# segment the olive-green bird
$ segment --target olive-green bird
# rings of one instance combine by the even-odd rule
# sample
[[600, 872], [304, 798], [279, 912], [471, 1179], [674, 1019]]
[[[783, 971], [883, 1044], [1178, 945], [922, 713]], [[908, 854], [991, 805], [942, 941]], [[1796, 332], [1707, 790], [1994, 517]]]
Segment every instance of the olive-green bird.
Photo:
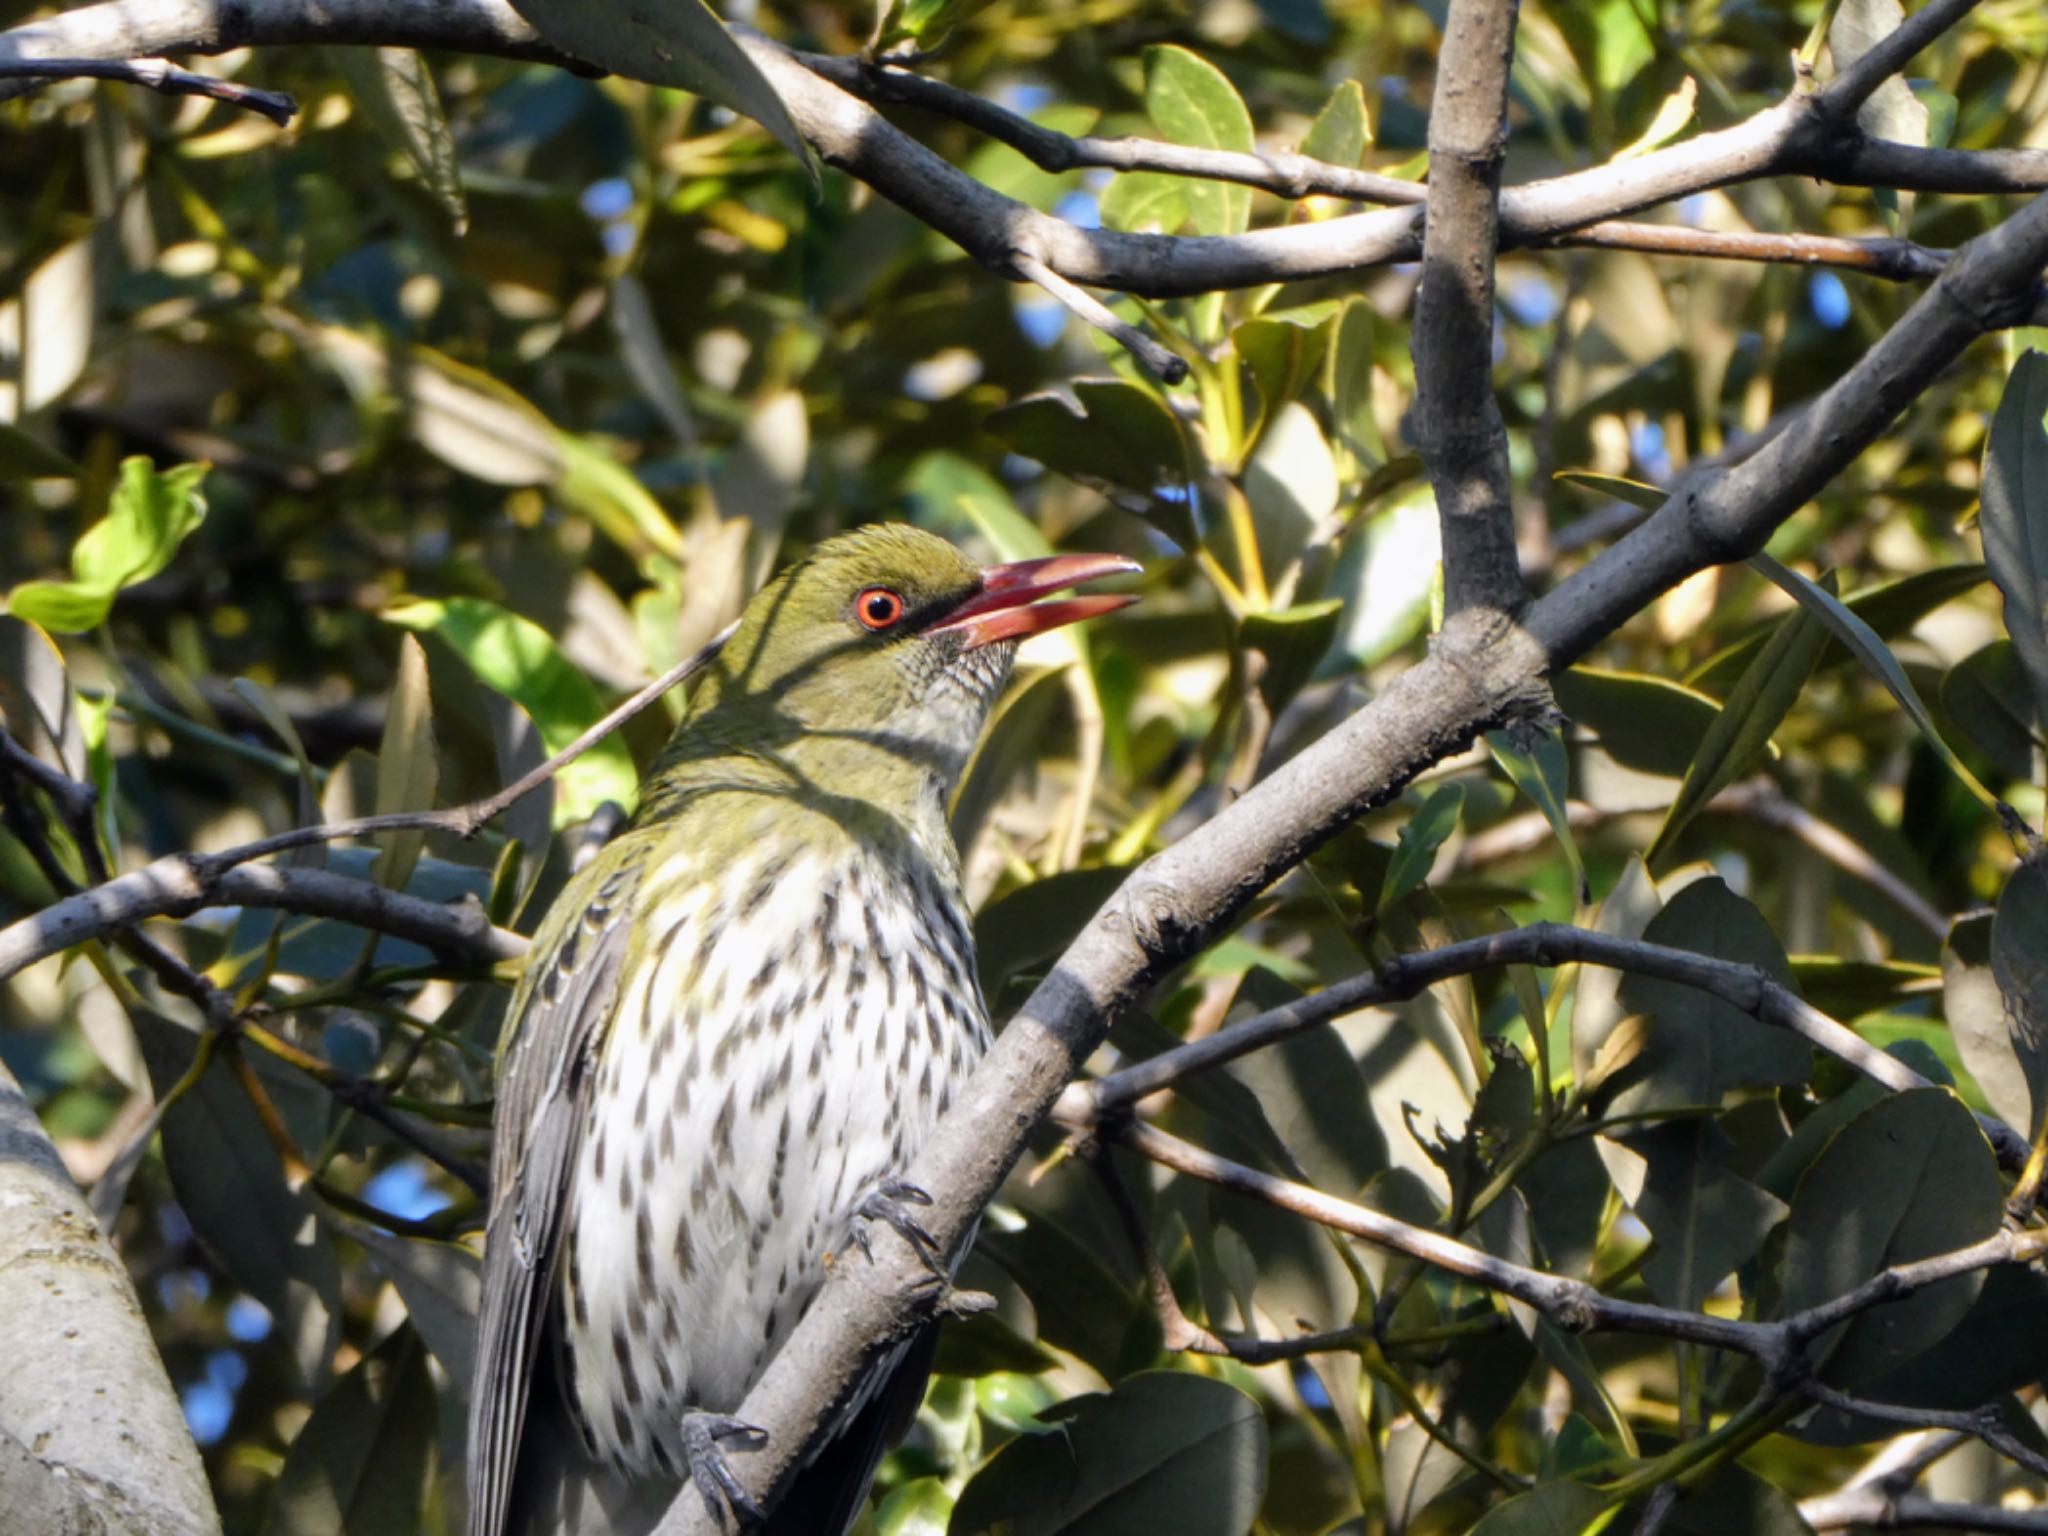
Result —
[[[565, 888], [539, 930], [512, 1007], [499, 1091], [469, 1452], [470, 1536], [625, 1536], [649, 1529], [684, 1480], [759, 1525], [725, 1460], [760, 1433], [731, 1416], [815, 1295], [829, 1262], [880, 1220], [919, 1238], [903, 1171], [990, 1040], [946, 807], [1021, 638], [1119, 607], [1124, 597], [1037, 598], [1137, 566], [1119, 557], [1075, 555], [980, 568], [942, 539], [904, 526], [874, 526], [823, 542], [754, 597], [645, 784], [638, 814]], [[840, 1536], [858, 1513], [882, 1451], [914, 1413], [929, 1366], [930, 1335], [889, 1362], [766, 1522], [777, 1536]]]

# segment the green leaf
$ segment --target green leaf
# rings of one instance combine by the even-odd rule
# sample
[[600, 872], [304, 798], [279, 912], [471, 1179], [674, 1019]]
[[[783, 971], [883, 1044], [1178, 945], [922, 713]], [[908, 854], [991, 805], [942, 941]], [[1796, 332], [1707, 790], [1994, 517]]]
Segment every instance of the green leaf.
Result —
[[1551, 680], [1558, 706], [1575, 722], [1590, 729], [1608, 755], [1624, 766], [1667, 777], [1682, 777], [1723, 709], [1714, 698], [1663, 677], [1574, 665]]
[[1486, 740], [1494, 758], [1518, 788], [1539, 809], [1549, 823], [1573, 875], [1577, 904], [1584, 907], [1592, 901], [1587, 872], [1570, 826], [1568, 800], [1569, 766], [1560, 731], [1555, 725], [1522, 724], [1487, 733]]
[[1125, 232], [1154, 232], [1168, 234], [1176, 233], [1189, 219], [1188, 189], [1191, 184], [1188, 179], [1155, 172], [1138, 172], [1117, 175], [1100, 198], [1099, 213], [1105, 228]]
[[[472, 597], [442, 600], [414, 599], [385, 610], [384, 619], [412, 630], [432, 633], [450, 647], [486, 685], [517, 703], [529, 714], [549, 754], [563, 749], [604, 714], [604, 707], [593, 683], [573, 666], [537, 625], [490, 602]], [[623, 741], [615, 733], [591, 748], [555, 776], [555, 826], [586, 818], [608, 799], [630, 810], [637, 800], [637, 775]]]
[[[340, 1272], [331, 1244], [320, 1234], [314, 1214], [289, 1188], [279, 1155], [251, 1101], [225, 1063], [216, 1059], [164, 1113], [161, 1128], [164, 1163], [179, 1203], [204, 1249], [232, 1280], [269, 1310], [289, 1345], [303, 1385], [315, 1389], [325, 1378], [340, 1329]], [[195, 1061], [199, 1038], [190, 1030], [146, 1008], [131, 1007], [130, 1014], [155, 1093], [160, 1100], [169, 1095]]]
[[1642, 1271], [1644, 1279], [1657, 1298], [1672, 1307], [1696, 1311], [1721, 1282], [1759, 1251], [1768, 1233], [1788, 1213], [1785, 1203], [1722, 1166], [1730, 1150], [1727, 1139], [1710, 1120], [1692, 1120], [1635, 1132], [1621, 1139], [1624, 1147], [1646, 1160], [1647, 1174], [1633, 1209], [1656, 1240]]
[[475, 1254], [459, 1243], [397, 1236], [358, 1222], [323, 1212], [332, 1223], [370, 1251], [392, 1281], [414, 1330], [448, 1375], [457, 1392], [466, 1396], [473, 1374], [475, 1326], [481, 1299], [481, 1263]]
[[1241, 323], [1231, 332], [1231, 345], [1248, 370], [1256, 388], [1255, 419], [1247, 426], [1246, 441], [1256, 442], [1264, 428], [1284, 406], [1298, 398], [1322, 366], [1332, 332], [1330, 321], [1336, 309], [1327, 304], [1286, 312], [1266, 314]]
[[1329, 649], [1339, 626], [1344, 606], [1342, 600], [1330, 599], [1281, 610], [1247, 615], [1239, 630], [1243, 646], [1265, 658], [1265, 667], [1258, 679], [1259, 691], [1269, 710], [1276, 715], [1310, 679]]
[[2042, 741], [2040, 719], [2024, 665], [2016, 647], [2005, 639], [1986, 645], [1948, 670], [1940, 684], [1940, 703], [1944, 712], [2006, 777], [2024, 782], [2032, 776], [2036, 746]]
[[1312, 123], [1300, 146], [1300, 152], [1309, 158], [1349, 168], [1357, 166], [1373, 139], [1361, 85], [1356, 79], [1346, 79], [1334, 89]]
[[[1811, 1069], [1812, 1049], [1801, 1037], [1760, 1023], [1724, 1001], [1685, 985], [1632, 973], [1619, 983], [1622, 1010], [1645, 1020], [1642, 1049], [1624, 1071], [1605, 1086], [1615, 1094], [1607, 1109], [1612, 1114], [1716, 1104], [1727, 1091], [1762, 1084], [1785, 1085], [1804, 1081]], [[1754, 906], [1729, 890], [1718, 877], [1707, 876], [1683, 887], [1642, 931], [1643, 939], [1758, 968], [1779, 984], [1790, 984], [1791, 968], [1777, 939]]]
[[1993, 913], [1972, 913], [1954, 922], [1942, 952], [1943, 1016], [1957, 1052], [1980, 1087], [1992, 1112], [2012, 1126], [2026, 1126], [2031, 1116], [2033, 1097], [2028, 1075], [2018, 1060], [2013, 1032], [2007, 1026], [2005, 1000], [1990, 962]]
[[184, 539], [203, 522], [207, 505], [198, 488], [209, 466], [190, 463], [159, 473], [147, 457], [134, 456], [125, 460], [106, 515], [81, 536], [71, 553], [72, 581], [29, 581], [12, 588], [5, 605], [14, 616], [62, 633], [81, 633], [105, 620], [117, 592], [162, 572]]
[[1372, 384], [1378, 317], [1370, 302], [1354, 297], [1344, 303], [1334, 328], [1333, 342], [1328, 351], [1329, 364], [1326, 388], [1331, 406], [1335, 445], [1352, 460], [1352, 473], [1385, 465], [1390, 457], [1374, 413]]
[[1071, 1400], [1058, 1407], [1059, 1423], [1052, 1433], [1020, 1436], [997, 1453], [963, 1489], [948, 1530], [955, 1536], [1000, 1531], [1006, 1536], [1126, 1536], [1134, 1530], [1156, 1529], [1180, 1536], [1241, 1536], [1251, 1529], [1265, 1494], [1266, 1436], [1263, 1413], [1250, 1397], [1223, 1382], [1183, 1372], [1152, 1371], [1126, 1377], [1109, 1392]]
[[[1145, 50], [1145, 106], [1160, 134], [1172, 142], [1201, 148], [1250, 153], [1255, 147], [1252, 120], [1235, 88], [1221, 71], [1191, 51], [1167, 44]], [[1189, 178], [1182, 183], [1190, 218], [1197, 235], [1241, 234], [1249, 225], [1251, 189], [1223, 182]]]
[[1998, 902], [1990, 936], [1990, 965], [2004, 1002], [2005, 1025], [2011, 1048], [2028, 1094], [2030, 1108], [2026, 1119], [2015, 1122], [2033, 1138], [2048, 1118], [2048, 857], [2037, 855], [2023, 862], [2010, 878]]
[[921, 455], [904, 480], [904, 490], [922, 505], [924, 522], [950, 538], [969, 531], [986, 540], [1001, 561], [1048, 557], [1055, 550], [1040, 530], [1018, 510], [1008, 490], [984, 469], [958, 454], [942, 450]]
[[[1792, 1204], [1784, 1267], [1783, 1316], [1813, 1307], [1856, 1288], [1885, 1268], [1961, 1248], [1993, 1234], [2002, 1218], [2002, 1190], [1994, 1158], [1972, 1115], [1950, 1091], [1931, 1087], [1888, 1096], [1854, 1119], [1832, 1139], [1800, 1180]], [[1968, 1310], [1984, 1278], [1979, 1271], [1947, 1279], [1893, 1303], [1870, 1309], [1816, 1341], [1810, 1350], [1829, 1382], [1851, 1388], [1921, 1352], [1946, 1335]]]
[[2018, 360], [2007, 383], [1989, 433], [1982, 467], [1980, 527], [1987, 565], [2003, 597], [2006, 628], [2032, 682], [2036, 719], [2048, 719], [2048, 433], [2043, 424], [2048, 412], [2048, 355], [2031, 349]]
[[1554, 473], [1553, 479], [1557, 482], [1604, 495], [1648, 511], [1658, 510], [1668, 498], [1668, 493], [1653, 485], [1625, 477], [1584, 470], [1565, 470]]
[[1781, 626], [1743, 674], [1692, 761], [1664, 823], [1645, 857], [1654, 868], [1692, 817], [1719, 792], [1747, 772], [1766, 750], [1772, 735], [1797, 700], [1815, 664], [1828, 632], [1822, 621], [1804, 608]]
[[[1866, 588], [1844, 599], [1846, 607], [1883, 639], [1905, 632], [1931, 612], [1980, 585], [1987, 578], [1987, 569], [1978, 562], [1962, 562], [1933, 568]], [[1779, 619], [1716, 653], [1684, 679], [1688, 685], [1715, 695], [1723, 694], [1757, 652], [1787, 619]], [[1818, 665], [1832, 665], [1848, 654], [1831, 636]]]
[[746, 50], [702, 0], [513, 0], [514, 9], [544, 38], [567, 53], [615, 74], [700, 94], [763, 125], [816, 177], [815, 160], [776, 89]]
[[1052, 393], [1029, 396], [990, 414], [985, 428], [1014, 451], [1085, 484], [1136, 491], [1147, 499], [1146, 511], [1157, 517], [1162, 530], [1187, 549], [1199, 542], [1189, 511], [1188, 489], [1195, 459], [1182, 427], [1169, 409], [1152, 392], [1120, 380], [1079, 380], [1072, 387], [1079, 408]]
[[[432, 809], [438, 782], [438, 762], [425, 653], [416, 638], [409, 634], [401, 637], [399, 663], [389, 698], [377, 763], [375, 815]], [[425, 847], [425, 830], [388, 833], [376, 840], [383, 853], [377, 867], [377, 882], [390, 888], [403, 888]]]
[[432, 1480], [438, 1442], [438, 1412], [425, 1352], [412, 1329], [400, 1328], [366, 1356], [320, 1400], [292, 1443], [271, 1495], [265, 1531], [271, 1536], [410, 1536], [421, 1529], [421, 1516]]
[[1465, 804], [1465, 786], [1454, 781], [1435, 788], [1402, 828], [1373, 905], [1374, 911], [1383, 911], [1423, 883], [1432, 868], [1440, 846], [1456, 828]]
[[943, 1481], [936, 1477], [922, 1477], [892, 1490], [875, 1511], [875, 1526], [878, 1536], [946, 1536], [955, 1503]]
[[1598, 1490], [1580, 1483], [1566, 1480], [1543, 1483], [1494, 1507], [1470, 1529], [1469, 1536], [1590, 1536], [1604, 1528], [1614, 1501]]
[[86, 744], [77, 696], [72, 689], [62, 653], [46, 633], [34, 625], [13, 616], [0, 616], [0, 718], [17, 741], [41, 760], [81, 782], [88, 776]]
[[0, 481], [14, 481], [38, 478], [78, 478], [82, 472], [80, 466], [70, 458], [17, 424], [0, 421]]
[[456, 144], [430, 70], [416, 50], [394, 47], [362, 48], [334, 47], [323, 50], [327, 63], [343, 80], [355, 105], [378, 136], [411, 164], [425, 187], [441, 203], [458, 235], [468, 227]]
[[1698, 93], [1698, 82], [1690, 75], [1660, 103], [1650, 124], [1637, 139], [1616, 153], [1612, 159], [1617, 162], [1640, 157], [1662, 147], [1679, 136], [1693, 121]]
[[1824, 623], [1844, 646], [1881, 682], [1920, 729], [1931, 746], [1974, 797], [1996, 813], [2002, 803], [1969, 770], [1941, 736], [1929, 711], [1898, 661], [1870, 626], [1830, 590], [1819, 586], [1760, 552], [1749, 563], [1793, 597], [1805, 611]]

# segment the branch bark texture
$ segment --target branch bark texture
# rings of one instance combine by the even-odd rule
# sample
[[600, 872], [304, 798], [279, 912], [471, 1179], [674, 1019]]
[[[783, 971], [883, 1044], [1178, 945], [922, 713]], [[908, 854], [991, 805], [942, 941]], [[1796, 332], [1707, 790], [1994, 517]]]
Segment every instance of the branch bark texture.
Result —
[[35, 1348], [14, 1350], [0, 1376], [0, 1504], [9, 1530], [53, 1533], [133, 1532], [143, 1536], [216, 1536], [221, 1529], [202, 1466], [124, 1267], [95, 1222], [13, 1076], [0, 1064], [0, 1310], [15, 1341], [35, 1340]]
[[1507, 142], [1507, 87], [1518, 10], [1513, 0], [1452, 0], [1440, 51], [1428, 138], [1430, 174], [1420, 282], [1411, 334], [1417, 389], [1413, 430], [1434, 490], [1442, 538], [1446, 609], [1488, 607], [1513, 614], [1523, 601], [1512, 513], [1506, 430], [1491, 383], [1500, 183]]

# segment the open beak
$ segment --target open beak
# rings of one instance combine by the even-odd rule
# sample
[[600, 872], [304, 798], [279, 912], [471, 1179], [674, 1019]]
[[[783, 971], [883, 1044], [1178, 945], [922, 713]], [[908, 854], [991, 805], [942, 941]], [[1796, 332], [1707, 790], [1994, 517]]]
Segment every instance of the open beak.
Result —
[[1038, 603], [1037, 599], [1098, 578], [1141, 571], [1141, 565], [1120, 555], [1073, 554], [1007, 563], [984, 569], [981, 589], [935, 622], [926, 632], [959, 634], [967, 651], [1000, 641], [1021, 639], [1078, 621], [1106, 614], [1137, 601], [1135, 595], [1124, 594], [1079, 596]]

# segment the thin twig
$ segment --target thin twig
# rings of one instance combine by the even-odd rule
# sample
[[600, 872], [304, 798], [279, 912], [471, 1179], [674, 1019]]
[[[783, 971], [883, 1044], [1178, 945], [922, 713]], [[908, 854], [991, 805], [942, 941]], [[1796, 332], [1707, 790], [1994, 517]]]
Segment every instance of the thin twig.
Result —
[[1832, 1387], [1816, 1378], [1800, 1382], [1799, 1392], [1819, 1403], [1842, 1412], [1915, 1428], [1945, 1430], [1971, 1436], [2036, 1476], [2048, 1478], [2048, 1459], [2010, 1433], [2004, 1426], [2001, 1410], [1994, 1404], [1972, 1410], [1953, 1410], [1915, 1407], [1870, 1400]]
[[154, 916], [186, 915], [205, 906], [237, 904], [278, 906], [315, 915], [340, 916], [366, 927], [420, 940], [438, 953], [486, 964], [522, 953], [525, 941], [491, 928], [478, 909], [470, 914], [318, 870], [285, 870], [269, 867], [260, 876], [242, 867], [259, 858], [309, 845], [400, 830], [442, 830], [466, 838], [715, 658], [736, 626], [728, 626], [696, 653], [628, 698], [554, 756], [489, 797], [458, 807], [367, 816], [285, 831], [213, 854], [178, 853], [69, 897], [0, 931], [0, 980], [52, 953]]
[[2000, 1231], [1964, 1248], [1893, 1266], [1842, 1295], [1772, 1322], [1738, 1320], [1610, 1297], [1585, 1282], [1523, 1266], [1388, 1215], [1228, 1160], [1142, 1121], [1125, 1117], [1096, 1132], [1176, 1172], [1209, 1182], [1459, 1276], [1497, 1294], [1527, 1304], [1567, 1331], [1647, 1334], [1736, 1352], [1757, 1360], [1782, 1393], [1809, 1394], [1813, 1382], [1804, 1350], [1814, 1339], [1871, 1308], [1911, 1295], [1938, 1281], [2008, 1263], [2029, 1263], [2048, 1250], [2048, 1231]]
[[2008, 1508], [1996, 1505], [1950, 1502], [1911, 1492], [1894, 1493], [1878, 1484], [1810, 1498], [1798, 1505], [1801, 1518], [1818, 1533], [1855, 1529], [1894, 1530], [1922, 1529], [2016, 1534], [2020, 1536], [2040, 1536], [2048, 1531], [2048, 1507]]
[[[1094, 1123], [1189, 1075], [1212, 1068], [1359, 1009], [1404, 1001], [1442, 980], [1516, 963], [1550, 968], [1568, 962], [1589, 963], [1689, 986], [1718, 998], [1764, 1024], [1789, 1030], [1895, 1092], [1930, 1086], [1929, 1080], [1811, 1005], [1756, 967], [1672, 947], [1560, 924], [1540, 923], [1389, 960], [1377, 972], [1349, 978], [1091, 1082], [1070, 1084], [1054, 1113], [1067, 1125]], [[1978, 1117], [2004, 1166], [2025, 1162], [2026, 1139], [2000, 1121]]]
[[1184, 359], [1116, 315], [1091, 294], [1066, 280], [1035, 256], [1021, 251], [1012, 254], [1011, 266], [1017, 274], [1029, 280], [1082, 321], [1112, 338], [1132, 353], [1145, 368], [1168, 385], [1181, 383], [1189, 371]]
[[15, 78], [48, 81], [76, 78], [88, 78], [139, 85], [173, 96], [188, 95], [201, 96], [260, 113], [281, 127], [288, 126], [298, 109], [295, 100], [288, 94], [251, 87], [216, 77], [190, 72], [160, 59], [103, 60], [75, 58], [13, 59], [0, 63], [0, 79]]

